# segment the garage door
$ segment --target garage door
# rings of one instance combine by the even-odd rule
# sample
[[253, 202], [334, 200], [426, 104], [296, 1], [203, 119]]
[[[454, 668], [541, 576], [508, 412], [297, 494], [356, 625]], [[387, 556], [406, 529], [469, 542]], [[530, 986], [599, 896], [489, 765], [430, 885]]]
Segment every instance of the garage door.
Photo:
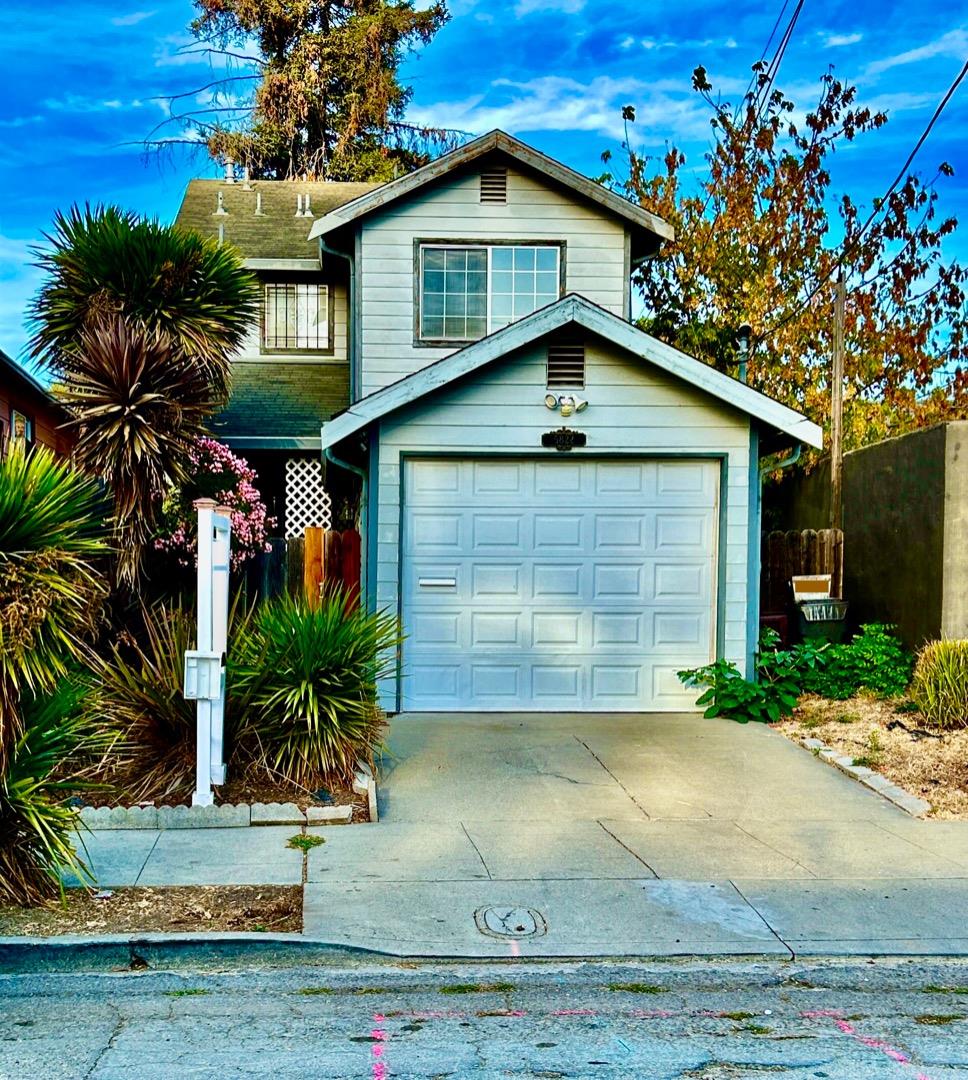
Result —
[[682, 690], [674, 672], [709, 661], [714, 654], [719, 465], [699, 460], [412, 459], [405, 468], [402, 588], [405, 633], [402, 707], [413, 710], [630, 710], [692, 707], [696, 693]]

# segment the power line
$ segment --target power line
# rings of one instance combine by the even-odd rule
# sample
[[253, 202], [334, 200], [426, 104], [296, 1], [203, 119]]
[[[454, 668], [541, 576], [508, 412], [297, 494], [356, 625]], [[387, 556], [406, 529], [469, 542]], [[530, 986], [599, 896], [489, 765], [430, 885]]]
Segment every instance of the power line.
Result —
[[[943, 111], [968, 73], [967, 61], [945, 94], [912, 150], [882, 198], [875, 201], [873, 209], [851, 243], [858, 243], [904, 177]], [[802, 314], [814, 298], [842, 266], [849, 249], [844, 247], [834, 265], [818, 282], [800, 306], [793, 312], [767, 331], [764, 336], [775, 332]]]

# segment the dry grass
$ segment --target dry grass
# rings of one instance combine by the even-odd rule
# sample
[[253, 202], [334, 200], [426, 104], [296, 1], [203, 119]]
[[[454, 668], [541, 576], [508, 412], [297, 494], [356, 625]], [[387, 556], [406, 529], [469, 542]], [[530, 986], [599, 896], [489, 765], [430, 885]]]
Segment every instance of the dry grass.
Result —
[[931, 817], [942, 819], [968, 819], [968, 730], [940, 733], [925, 727], [923, 719], [917, 712], [899, 711], [900, 702], [859, 695], [845, 701], [835, 701], [805, 694], [791, 718], [773, 726], [778, 730], [801, 744], [806, 738], [816, 738], [844, 754], [859, 759], [909, 792], [928, 801], [932, 805]]
[[65, 902], [51, 901], [38, 907], [0, 907], [0, 935], [37, 936], [139, 932], [230, 931], [300, 932], [302, 928], [302, 891], [300, 886], [182, 886], [165, 888], [134, 887], [117, 889], [94, 894], [82, 889], [68, 890]]

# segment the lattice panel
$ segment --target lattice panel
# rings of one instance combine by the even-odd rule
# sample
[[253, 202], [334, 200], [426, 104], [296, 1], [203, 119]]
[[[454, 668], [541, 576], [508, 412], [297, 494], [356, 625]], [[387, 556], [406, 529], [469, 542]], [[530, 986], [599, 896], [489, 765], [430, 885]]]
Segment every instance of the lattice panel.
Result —
[[289, 458], [286, 463], [286, 537], [291, 538], [302, 536], [307, 527], [332, 528], [332, 507], [330, 495], [323, 488], [321, 463], [317, 460], [306, 458]]

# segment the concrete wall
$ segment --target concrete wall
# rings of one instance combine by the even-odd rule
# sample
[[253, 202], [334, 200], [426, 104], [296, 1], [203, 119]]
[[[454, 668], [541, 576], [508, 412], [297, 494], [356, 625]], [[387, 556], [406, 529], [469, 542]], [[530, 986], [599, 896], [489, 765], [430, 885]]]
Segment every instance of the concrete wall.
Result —
[[[968, 637], [968, 422], [956, 422], [912, 433], [845, 454], [844, 467], [845, 598], [851, 603], [851, 623], [878, 621], [897, 623], [905, 642], [912, 647], [941, 635]], [[764, 491], [767, 528], [802, 529], [829, 527], [829, 462], [825, 461], [808, 475], [797, 474]]]

